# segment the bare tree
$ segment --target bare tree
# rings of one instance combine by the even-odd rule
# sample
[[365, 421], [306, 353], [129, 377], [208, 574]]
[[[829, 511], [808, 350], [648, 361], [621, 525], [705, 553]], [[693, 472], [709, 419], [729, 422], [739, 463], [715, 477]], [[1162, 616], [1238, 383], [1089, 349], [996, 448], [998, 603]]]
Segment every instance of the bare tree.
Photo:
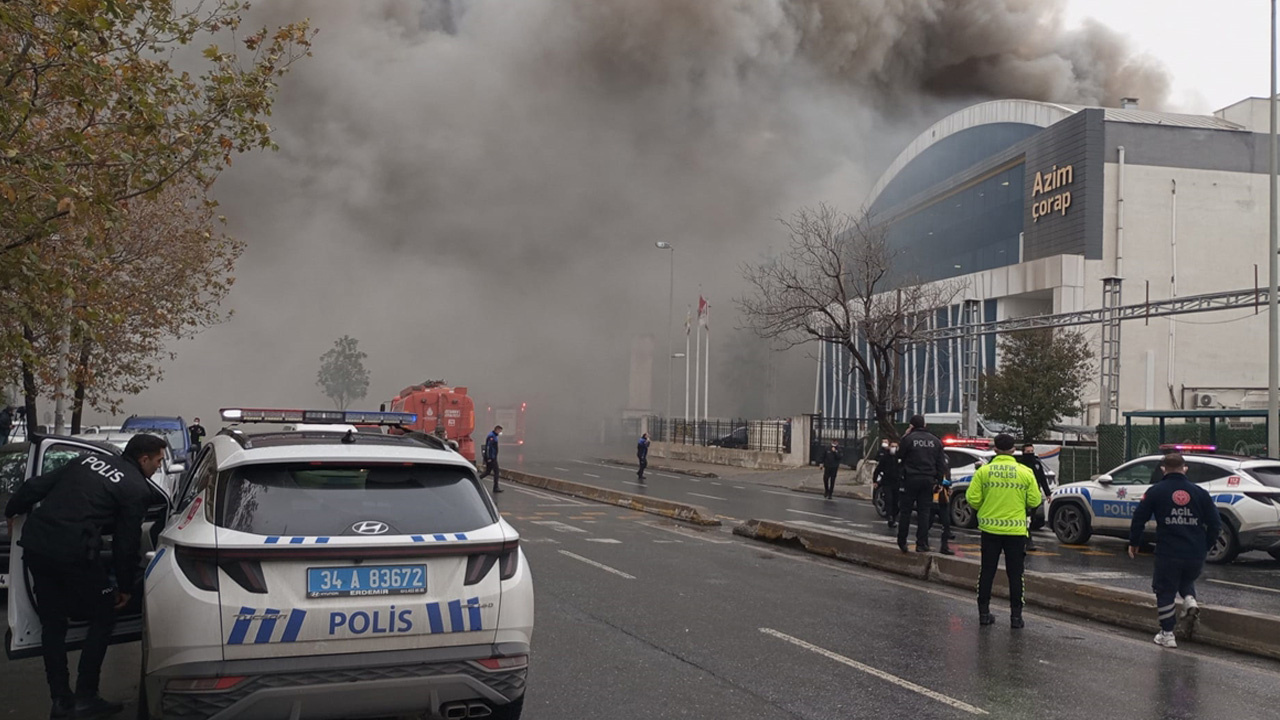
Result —
[[851, 372], [856, 373], [883, 437], [898, 437], [894, 421], [913, 399], [906, 395], [903, 358], [913, 345], [924, 340], [933, 310], [950, 305], [960, 291], [958, 284], [945, 282], [921, 283], [894, 266], [900, 255], [888, 245], [884, 228], [873, 223], [865, 210], [855, 217], [824, 204], [802, 209], [780, 222], [789, 233], [789, 243], [782, 255], [765, 263], [744, 265], [743, 272], [752, 292], [737, 301], [749, 325], [759, 336], [779, 341], [791, 347], [813, 342], [837, 344], [852, 357]]

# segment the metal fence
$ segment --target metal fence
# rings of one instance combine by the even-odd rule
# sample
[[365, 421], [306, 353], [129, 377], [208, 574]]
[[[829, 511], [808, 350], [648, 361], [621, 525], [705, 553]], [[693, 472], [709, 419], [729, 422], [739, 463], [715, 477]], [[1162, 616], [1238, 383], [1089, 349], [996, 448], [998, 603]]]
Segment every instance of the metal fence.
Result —
[[711, 446], [762, 452], [787, 453], [791, 452], [791, 420], [770, 420], [722, 419], [691, 421], [682, 419], [651, 416], [648, 420], [648, 430], [651, 441], [686, 445]]
[[815, 464], [821, 462], [822, 455], [832, 442], [837, 443], [842, 455], [843, 464], [853, 467], [862, 459], [864, 451], [864, 441], [868, 434], [875, 432], [875, 422], [862, 418], [839, 418], [813, 415], [809, 417], [810, 431], [810, 442], [808, 452], [808, 463]]

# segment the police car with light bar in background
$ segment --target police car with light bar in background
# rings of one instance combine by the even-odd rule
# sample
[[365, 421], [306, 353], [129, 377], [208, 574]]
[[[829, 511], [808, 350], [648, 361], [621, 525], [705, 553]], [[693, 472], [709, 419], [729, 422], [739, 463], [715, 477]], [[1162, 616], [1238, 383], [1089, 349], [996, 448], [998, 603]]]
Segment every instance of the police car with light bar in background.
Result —
[[[966, 492], [977, 469], [988, 463], [995, 454], [991, 448], [994, 442], [989, 438], [958, 438], [949, 436], [942, 439], [950, 475], [950, 499], [948, 508], [951, 514], [952, 525], [959, 528], [976, 529], [978, 525], [977, 514], [967, 502]], [[1043, 504], [1031, 513], [1030, 530], [1040, 530], [1046, 524], [1045, 505]], [[1051, 488], [1056, 485], [1056, 474], [1052, 469], [1045, 467], [1046, 477]], [[1057, 446], [1051, 446], [1039, 457], [1043, 459], [1055, 456], [1061, 449]], [[1021, 455], [1021, 449], [1012, 453], [1016, 457]]]
[[[532, 580], [515, 531], [503, 518], [477, 479], [474, 466], [439, 439], [419, 433], [400, 435], [353, 432], [350, 425], [410, 426], [417, 417], [409, 413], [243, 409], [225, 409], [223, 422], [342, 425], [338, 430], [248, 431], [232, 426], [208, 441], [176, 489], [169, 516], [145, 571], [140, 716], [150, 718], [327, 719], [429, 714], [430, 718], [518, 718], [522, 710], [534, 613]], [[29, 611], [10, 616], [16, 650], [39, 653], [39, 620]]]
[[[1188, 466], [1188, 480], [1204, 487], [1214, 499], [1222, 520], [1222, 531], [1206, 560], [1212, 563], [1230, 563], [1242, 551], [1263, 550], [1280, 560], [1280, 460], [1216, 454], [1214, 445], [1161, 445], [1161, 452], [1181, 452]], [[1063, 544], [1084, 544], [1094, 534], [1128, 539], [1132, 516], [1147, 489], [1160, 480], [1163, 474], [1159, 467], [1163, 454], [1136, 458], [1090, 480], [1061, 486], [1052, 495], [1049, 511], [1050, 526]], [[1156, 535], [1153, 521], [1147, 525], [1146, 538], [1151, 541]]]

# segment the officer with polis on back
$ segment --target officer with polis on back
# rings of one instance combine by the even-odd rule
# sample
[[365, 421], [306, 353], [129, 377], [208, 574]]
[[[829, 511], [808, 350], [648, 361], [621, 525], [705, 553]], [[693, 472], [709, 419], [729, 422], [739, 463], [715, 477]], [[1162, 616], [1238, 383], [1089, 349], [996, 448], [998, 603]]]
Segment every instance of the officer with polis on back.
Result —
[[900, 496], [898, 535], [898, 546], [902, 552], [908, 552], [907, 543], [912, 512], [917, 512], [916, 552], [930, 552], [928, 538], [934, 501], [935, 488], [941, 484], [947, 473], [947, 464], [942, 441], [925, 429], [926, 424], [923, 416], [918, 414], [911, 417], [909, 430], [902, 438], [899, 444], [901, 456], [902, 488]]

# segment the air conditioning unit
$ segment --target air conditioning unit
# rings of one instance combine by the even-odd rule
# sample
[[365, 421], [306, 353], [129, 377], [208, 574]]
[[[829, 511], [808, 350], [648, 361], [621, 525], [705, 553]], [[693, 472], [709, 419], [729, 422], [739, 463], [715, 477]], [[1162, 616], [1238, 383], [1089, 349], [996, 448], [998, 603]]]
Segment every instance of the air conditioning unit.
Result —
[[1196, 393], [1194, 396], [1195, 407], [1201, 409], [1214, 408], [1217, 404], [1217, 395], [1213, 393]]

